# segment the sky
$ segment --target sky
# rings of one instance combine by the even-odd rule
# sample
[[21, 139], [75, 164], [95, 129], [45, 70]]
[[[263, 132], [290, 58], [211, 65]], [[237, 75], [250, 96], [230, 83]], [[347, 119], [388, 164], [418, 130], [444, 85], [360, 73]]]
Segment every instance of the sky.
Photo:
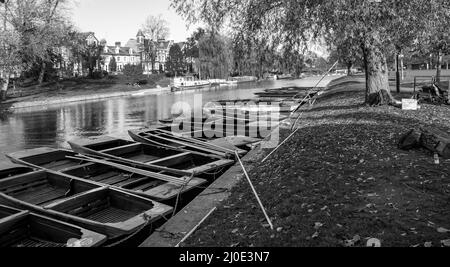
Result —
[[155, 15], [162, 14], [165, 19], [169, 22], [170, 31], [170, 35], [169, 39], [178, 42], [186, 40], [196, 28], [191, 26], [188, 31], [186, 25], [182, 17], [177, 14], [174, 9], [170, 7], [170, 0], [75, 0], [71, 7], [71, 11], [72, 19], [78, 29], [84, 32], [90, 31], [95, 32], [96, 37], [100, 40], [104, 38], [110, 44], [120, 41], [123, 45], [131, 38], [135, 38], [139, 29], [149, 15]]

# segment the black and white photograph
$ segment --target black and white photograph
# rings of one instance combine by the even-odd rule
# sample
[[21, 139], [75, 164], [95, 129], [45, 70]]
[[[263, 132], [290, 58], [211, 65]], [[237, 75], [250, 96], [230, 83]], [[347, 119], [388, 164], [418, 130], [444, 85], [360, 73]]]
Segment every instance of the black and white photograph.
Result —
[[264, 264], [277, 262], [283, 253], [272, 248], [419, 248], [450, 247], [450, 4], [447, 0], [180, 0], [0, 0], [0, 248], [49, 247], [146, 248], [145, 255], [158, 256], [158, 249], [165, 248], [166, 258], [178, 264]]

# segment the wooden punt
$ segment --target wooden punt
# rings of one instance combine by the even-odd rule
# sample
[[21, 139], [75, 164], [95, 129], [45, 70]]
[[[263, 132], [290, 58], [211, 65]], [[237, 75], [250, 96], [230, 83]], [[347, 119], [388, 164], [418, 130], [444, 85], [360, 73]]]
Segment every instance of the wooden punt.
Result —
[[212, 123], [217, 121], [219, 122], [223, 122], [227, 124], [241, 124], [245, 125], [252, 122], [257, 120], [257, 117], [249, 118], [244, 115], [246, 114], [238, 114], [235, 112], [231, 114], [212, 114], [208, 116], [198, 117], [193, 116], [189, 118], [178, 117], [174, 118], [159, 120], [160, 123], [165, 124], [181, 123], [185, 123], [193, 125], [202, 125], [206, 123]]
[[65, 199], [100, 187], [100, 186], [80, 180], [76, 180], [62, 175], [41, 170], [24, 174], [21, 174], [0, 180], [0, 192], [8, 195], [20, 200], [34, 205], [45, 206], [49, 205], [62, 199]]
[[[198, 140], [193, 138], [189, 138], [173, 134], [172, 132], [164, 130], [159, 127], [154, 127], [140, 130], [130, 130], [128, 133], [133, 140], [144, 144], [150, 144], [164, 146], [169, 148], [180, 149], [186, 151], [190, 151], [214, 154], [215, 155], [225, 158], [235, 158], [235, 151], [241, 156], [245, 155], [247, 151], [234, 146], [230, 144], [228, 145], [219, 145], [206, 141]], [[259, 139], [255, 139], [255, 143], [260, 141]]]
[[272, 89], [266, 90], [263, 92], [259, 92], [255, 93], [256, 96], [266, 98], [276, 98], [287, 99], [296, 97], [297, 98], [303, 98], [309, 95], [312, 97], [312, 96], [316, 95], [319, 91], [323, 89], [324, 88], [317, 88], [313, 90], [310, 88], [291, 87], [291, 88]]
[[[263, 116], [272, 116], [276, 113], [283, 114], [291, 112], [293, 106], [298, 104], [293, 100], [283, 100], [284, 97], [279, 97], [279, 100], [271, 101], [261, 101], [237, 102], [229, 104], [224, 103], [221, 105], [204, 106], [204, 110], [209, 113], [212, 112], [220, 112], [224, 114], [232, 114], [230, 115], [236, 114], [239, 116], [250, 116], [247, 114], [251, 114], [258, 119], [262, 119]], [[263, 114], [268, 112], [268, 115]]]
[[80, 226], [105, 235], [110, 238], [114, 238], [133, 233], [149, 223], [153, 222], [170, 213], [172, 208], [163, 204], [122, 191], [107, 187], [102, 187], [94, 183], [87, 182], [68, 175], [64, 175], [49, 171], [41, 170], [0, 180], [0, 203], [10, 206], [30, 211]]
[[234, 164], [235, 160], [225, 159], [220, 159], [193, 152], [182, 152], [176, 149], [171, 149], [164, 147], [146, 144], [106, 136], [96, 139], [87, 139], [69, 143], [74, 151], [81, 154], [98, 157], [111, 160], [117, 163], [128, 165], [141, 168], [155, 170], [185, 176], [198, 176], [202, 175], [215, 174], [223, 170], [227, 167]]
[[8, 162], [0, 162], [0, 180], [6, 178], [17, 175], [31, 172], [34, 170], [32, 168], [22, 165], [15, 164]]
[[134, 233], [142, 229], [149, 224], [158, 220], [171, 213], [173, 208], [163, 204], [122, 191], [107, 187], [102, 187], [55, 202], [49, 205], [41, 206], [30, 203], [16, 198], [0, 191], [0, 202], [1, 204], [31, 211], [35, 213], [76, 225], [104, 235], [110, 239], [114, 239]]
[[187, 123], [183, 121], [178, 121], [168, 124], [164, 124], [164, 126], [157, 126], [166, 131], [172, 132], [180, 136], [206, 140], [214, 140], [227, 137], [238, 136], [250, 138], [262, 139], [266, 137], [266, 129], [269, 130], [275, 129], [279, 125], [280, 121], [284, 120], [288, 117], [284, 116], [273, 117], [269, 116], [259, 116], [255, 115], [253, 119], [245, 123], [236, 123], [225, 120], [218, 119], [210, 120], [203, 122]]
[[206, 183], [206, 179], [194, 178], [188, 181], [191, 177], [138, 170], [131, 170], [130, 167], [118, 164], [93, 162], [88, 159], [79, 157], [77, 153], [68, 150], [48, 148], [38, 148], [19, 152], [8, 155], [13, 161], [23, 164], [42, 169], [56, 171], [92, 182], [97, 183], [102, 186], [108, 185], [145, 197], [164, 202], [172, 199], [193, 189]]
[[77, 226], [56, 220], [27, 211], [23, 211], [6, 206], [0, 204], [0, 247], [97, 247], [104, 243], [107, 238], [105, 235], [99, 234]]

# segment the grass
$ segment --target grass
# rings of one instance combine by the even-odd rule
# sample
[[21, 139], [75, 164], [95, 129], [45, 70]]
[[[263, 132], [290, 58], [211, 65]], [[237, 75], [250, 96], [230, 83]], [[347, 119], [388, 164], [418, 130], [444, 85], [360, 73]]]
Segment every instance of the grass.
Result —
[[[401, 151], [396, 146], [402, 134], [415, 127], [435, 127], [450, 132], [450, 107], [423, 104], [420, 111], [404, 111], [391, 107], [366, 107], [361, 104], [364, 100], [363, 83], [346, 83], [340, 89], [320, 100], [315, 108], [303, 114], [302, 129], [269, 160], [264, 163], [256, 161], [248, 167], [249, 173], [274, 224], [276, 231], [271, 231], [246, 181], [242, 180], [231, 195], [184, 245], [190, 247], [212, 247], [217, 246], [230, 247], [265, 247], [270, 246], [293, 247], [327, 247], [366, 246], [367, 241], [372, 238], [380, 240], [382, 246], [393, 247], [426, 246], [441, 246], [441, 242], [450, 238], [449, 232], [442, 231], [450, 228], [450, 213], [448, 208], [450, 204], [450, 160], [441, 159], [440, 164], [435, 164], [432, 153], [426, 150]], [[285, 137], [290, 133], [284, 130], [281, 135]]]
[[[61, 97], [76, 96], [88, 94], [96, 94], [120, 92], [142, 89], [143, 88], [153, 88], [157, 86], [167, 87], [171, 81], [163, 75], [152, 75], [149, 77], [143, 75], [139, 77], [135, 77], [131, 78], [120, 75], [118, 76], [111, 76], [101, 79], [73, 78], [62, 80], [64, 81], [45, 83], [42, 87], [34, 86], [24, 87], [26, 88], [17, 87], [15, 91], [9, 90], [8, 94], [8, 98], [11, 101], [22, 101], [37, 100], [52, 97]], [[142, 86], [142, 88], [126, 85], [133, 82], [145, 80], [149, 83]]]

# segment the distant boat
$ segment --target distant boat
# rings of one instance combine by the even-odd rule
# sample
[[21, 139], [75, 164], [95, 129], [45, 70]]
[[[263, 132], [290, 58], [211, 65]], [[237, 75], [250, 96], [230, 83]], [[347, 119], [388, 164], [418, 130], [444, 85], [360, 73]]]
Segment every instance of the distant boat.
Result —
[[212, 84], [210, 85], [228, 85], [228, 81], [224, 79], [211, 79], [207, 80]]
[[186, 90], [197, 89], [206, 88], [211, 86], [211, 82], [207, 80], [197, 80], [192, 76], [187, 76], [185, 77], [177, 77], [173, 79], [171, 86], [171, 90], [174, 91], [182, 91]]
[[277, 79], [279, 80], [292, 79], [294, 78], [292, 74], [280, 74], [282, 75], [277, 75]]
[[251, 82], [255, 82], [259, 79], [257, 77], [251, 76], [240, 76], [238, 77], [232, 77], [229, 82], [229, 83], [233, 84], [246, 83]]

